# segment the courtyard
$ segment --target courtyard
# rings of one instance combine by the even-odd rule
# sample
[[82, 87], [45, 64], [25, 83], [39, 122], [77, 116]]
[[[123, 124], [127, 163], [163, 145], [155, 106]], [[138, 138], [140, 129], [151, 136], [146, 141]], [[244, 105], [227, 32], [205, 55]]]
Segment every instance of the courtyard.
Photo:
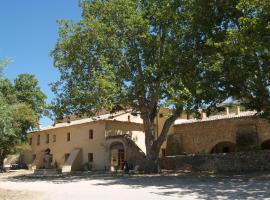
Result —
[[103, 174], [83, 173], [58, 177], [30, 177], [26, 175], [30, 173], [29, 171], [21, 171], [19, 172], [10, 172], [6, 174], [0, 174], [0, 199], [3, 200], [66, 200], [95, 199], [100, 200], [104, 199], [133, 200], [143, 200], [141, 199], [154, 200], [199, 199], [270, 199], [270, 193], [269, 189], [270, 183], [270, 173], [233, 174], [216, 175], [212, 174], [205, 174], [201, 173], [197, 174], [184, 173], [156, 175], [135, 175], [127, 177], [120, 175]]

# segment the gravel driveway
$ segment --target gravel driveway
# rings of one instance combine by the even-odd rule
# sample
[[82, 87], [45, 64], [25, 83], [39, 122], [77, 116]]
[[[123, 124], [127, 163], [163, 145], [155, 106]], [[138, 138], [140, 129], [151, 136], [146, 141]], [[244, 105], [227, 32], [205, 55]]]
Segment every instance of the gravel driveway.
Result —
[[270, 199], [270, 173], [268, 174], [229, 175], [215, 175], [191, 174], [152, 176], [132, 176], [128, 177], [92, 174], [77, 175], [54, 178], [33, 178], [20, 175], [6, 176], [0, 175], [0, 200], [77, 200], [92, 199], [101, 200], [105, 199], [128, 200], [168, 200], [185, 199], [189, 200], [196, 199], [257, 199]]

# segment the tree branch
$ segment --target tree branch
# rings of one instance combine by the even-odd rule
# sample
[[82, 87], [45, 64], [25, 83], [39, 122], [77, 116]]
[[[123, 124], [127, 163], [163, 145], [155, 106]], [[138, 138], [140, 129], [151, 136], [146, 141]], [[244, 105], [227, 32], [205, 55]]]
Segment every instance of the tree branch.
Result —
[[169, 129], [171, 126], [175, 121], [181, 114], [183, 110], [183, 107], [181, 106], [179, 107], [177, 107], [174, 111], [172, 115], [166, 120], [162, 129], [161, 133], [157, 139], [154, 144], [157, 147], [155, 148], [160, 148], [160, 147], [163, 143], [168, 134]]

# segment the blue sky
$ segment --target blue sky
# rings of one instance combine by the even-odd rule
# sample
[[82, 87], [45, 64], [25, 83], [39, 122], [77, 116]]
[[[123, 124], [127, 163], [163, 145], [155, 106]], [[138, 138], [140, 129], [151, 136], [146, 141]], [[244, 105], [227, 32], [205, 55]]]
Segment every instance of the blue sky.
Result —
[[[58, 72], [53, 66], [53, 60], [49, 54], [53, 49], [58, 37], [58, 26], [56, 22], [57, 19], [66, 19], [78, 21], [80, 19], [81, 11], [76, 0], [0, 0], [0, 58], [4, 58], [7, 57], [12, 59], [12, 62], [5, 71], [5, 76], [12, 80], [19, 74], [24, 73], [28, 73], [36, 75], [42, 90], [48, 97], [47, 102], [50, 102], [53, 97], [53, 95], [48, 84], [58, 79]], [[40, 123], [44, 126], [51, 124], [51, 120], [47, 118], [43, 118]]]

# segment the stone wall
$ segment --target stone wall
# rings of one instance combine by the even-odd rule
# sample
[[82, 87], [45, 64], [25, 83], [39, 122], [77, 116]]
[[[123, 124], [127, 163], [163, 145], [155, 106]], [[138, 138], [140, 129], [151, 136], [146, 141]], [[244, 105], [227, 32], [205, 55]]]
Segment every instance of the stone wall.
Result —
[[171, 170], [179, 170], [202, 171], [227, 172], [238, 172], [257, 171], [270, 170], [270, 150], [264, 151], [242, 152], [235, 153], [221, 154], [197, 155], [190, 155], [168, 156], [161, 159], [161, 165], [162, 169]]
[[[238, 146], [239, 140], [244, 141], [242, 136], [252, 136], [253, 139], [250, 145], [256, 146], [261, 146], [261, 144], [267, 140], [270, 140], [270, 123], [256, 116], [252, 116], [248, 117], [242, 117], [236, 118], [222, 119], [210, 121], [200, 121], [192, 123], [173, 125], [173, 132], [168, 137], [166, 150], [167, 154], [171, 156], [175, 155], [188, 154], [206, 154], [210, 153], [220, 144], [229, 143]], [[226, 145], [223, 147], [227, 147]]]

